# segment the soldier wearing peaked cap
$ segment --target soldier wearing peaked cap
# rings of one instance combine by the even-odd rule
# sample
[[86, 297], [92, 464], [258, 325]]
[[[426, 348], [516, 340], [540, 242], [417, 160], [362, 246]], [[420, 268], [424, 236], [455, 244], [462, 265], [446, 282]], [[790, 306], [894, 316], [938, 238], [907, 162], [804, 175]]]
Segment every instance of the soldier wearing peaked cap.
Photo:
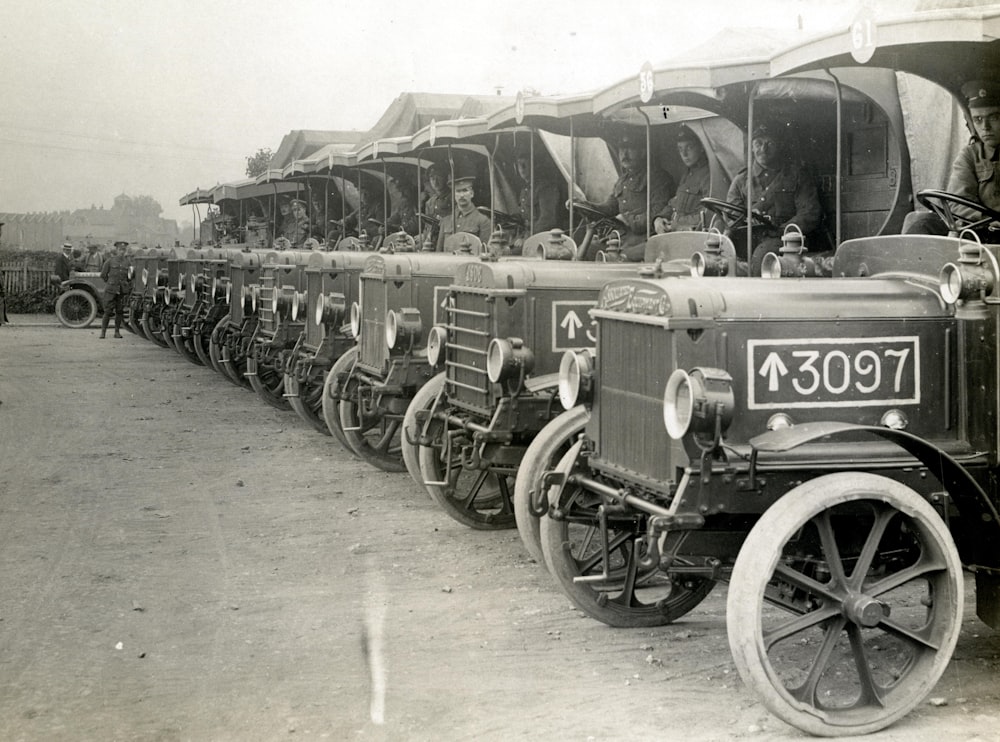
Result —
[[674, 182], [669, 173], [653, 163], [647, 178], [645, 135], [627, 134], [618, 141], [618, 154], [621, 173], [607, 199], [594, 205], [598, 210], [610, 216], [615, 216], [628, 226], [628, 234], [622, 236], [621, 244], [628, 260], [641, 261], [644, 254], [644, 246], [650, 221], [647, 211], [647, 188], [649, 192], [649, 204], [652, 215], [662, 213], [675, 189]]
[[[777, 252], [781, 246], [781, 234], [788, 225], [795, 224], [808, 239], [819, 227], [823, 216], [816, 182], [803, 164], [788, 156], [785, 127], [775, 124], [763, 123], [754, 127], [751, 138], [752, 162], [734, 177], [727, 194], [727, 202], [746, 207], [748, 194], [753, 198], [752, 209], [770, 222], [767, 226], [753, 227], [753, 249], [750, 268], [751, 275], [760, 276], [763, 258], [769, 252]], [[732, 235], [737, 247], [737, 254], [744, 254], [746, 232], [741, 228]]]
[[[946, 192], [983, 205], [995, 211], [1000, 211], [1000, 175], [997, 170], [1000, 159], [1000, 84], [978, 80], [968, 82], [960, 89], [967, 103], [973, 135], [969, 143], [960, 150], [952, 165]], [[932, 212], [916, 211], [907, 215], [903, 227], [903, 233], [945, 235], [948, 231], [942, 219]], [[954, 204], [951, 209], [956, 216], [979, 220], [982, 215]]]
[[115, 316], [114, 338], [121, 338], [120, 329], [124, 319], [124, 308], [131, 286], [128, 274], [129, 260], [126, 253], [127, 241], [120, 240], [115, 242], [112, 254], [104, 263], [101, 269], [101, 278], [105, 281], [104, 302], [104, 310], [100, 338], [104, 339], [112, 314]]
[[705, 221], [701, 207], [701, 199], [710, 196], [711, 174], [704, 146], [693, 130], [685, 125], [681, 125], [677, 137], [677, 147], [679, 156], [686, 168], [673, 198], [668, 202], [667, 206], [654, 220], [655, 232], [662, 233], [679, 230], [701, 229]]
[[436, 251], [443, 252], [445, 239], [450, 235], [460, 232], [470, 233], [478, 237], [483, 244], [487, 244], [492, 232], [492, 226], [491, 219], [479, 211], [474, 202], [475, 193], [474, 189], [475, 177], [466, 175], [457, 175], [452, 183], [454, 193], [455, 207], [451, 214], [442, 219], [437, 240]]

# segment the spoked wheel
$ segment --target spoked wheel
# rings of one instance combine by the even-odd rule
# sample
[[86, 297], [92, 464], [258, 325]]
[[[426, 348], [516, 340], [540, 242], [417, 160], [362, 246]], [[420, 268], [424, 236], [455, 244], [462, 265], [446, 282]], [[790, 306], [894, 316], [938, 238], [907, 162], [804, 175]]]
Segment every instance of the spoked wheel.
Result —
[[269, 366], [262, 365], [258, 361], [255, 374], [248, 374], [246, 377], [251, 387], [264, 402], [277, 409], [290, 410], [290, 404], [284, 396], [284, 374], [278, 372]]
[[141, 321], [141, 326], [146, 337], [151, 341], [162, 347], [168, 347], [168, 344], [164, 337], [163, 313], [166, 307], [160, 302], [154, 302], [149, 309], [144, 315]]
[[339, 410], [341, 429], [352, 451], [377, 468], [389, 472], [406, 472], [400, 444], [402, 420], [399, 416], [380, 413], [365, 416], [354, 399], [340, 399]]
[[[699, 604], [713, 589], [715, 582], [709, 578], [686, 575], [673, 575], [659, 569], [659, 560], [653, 566], [644, 566], [645, 548], [642, 536], [645, 532], [645, 517], [635, 510], [623, 515], [604, 512], [601, 497], [573, 483], [567, 483], [555, 504], [562, 519], [542, 518], [540, 525], [541, 545], [547, 567], [572, 602], [589, 616], [613, 627], [647, 627], [667, 624], [683, 616]], [[579, 454], [580, 444], [575, 444], [559, 463], [557, 470], [569, 474], [573, 469]], [[676, 556], [678, 565], [685, 560]]]
[[414, 481], [423, 491], [427, 491], [420, 468], [418, 438], [422, 432], [423, 425], [418, 422], [417, 416], [418, 412], [431, 409], [446, 380], [443, 372], [434, 377], [418, 390], [410, 404], [404, 417], [401, 435], [401, 452], [406, 469]]
[[322, 415], [322, 403], [324, 386], [317, 377], [310, 375], [304, 383], [297, 381], [287, 372], [284, 377], [285, 381], [285, 388], [290, 394], [294, 389], [295, 395], [286, 398], [294, 411], [315, 430], [325, 435], [332, 435]]
[[175, 348], [185, 359], [194, 364], [199, 366], [203, 365], [202, 361], [195, 349], [192, 337], [183, 337], [181, 333], [181, 324], [175, 322], [172, 326], [172, 338]]
[[867, 473], [837, 473], [813, 479], [793, 489], [763, 514], [742, 546], [733, 569], [727, 607], [727, 626], [733, 659], [743, 679], [773, 713], [791, 725], [815, 735], [832, 736], [869, 734], [895, 722], [921, 702], [943, 673], [958, 639], [964, 599], [961, 564], [949, 531], [934, 509], [918, 493], [891, 479]]
[[210, 356], [210, 337], [200, 332], [192, 332], [190, 339], [191, 345], [202, 365], [211, 368], [215, 368]]
[[581, 405], [568, 410], [551, 421], [539, 432], [527, 449], [518, 469], [514, 491], [514, 510], [517, 526], [522, 542], [532, 558], [541, 565], [545, 565], [540, 538], [540, 516], [535, 514], [543, 510], [541, 478], [545, 472], [554, 469], [562, 457], [566, 454], [575, 438], [584, 428], [589, 418], [587, 410]]
[[340, 421], [339, 404], [340, 400], [332, 395], [338, 394], [337, 379], [341, 374], [348, 373], [354, 365], [358, 352], [357, 348], [351, 348], [336, 361], [328, 373], [324, 382], [322, 397], [322, 415], [330, 432], [350, 454], [355, 454], [344, 432]]
[[212, 367], [219, 373], [229, 379], [229, 377], [223, 366], [222, 359], [222, 349], [220, 341], [228, 326], [230, 321], [230, 315], [225, 315], [214, 327], [209, 340], [209, 355]]
[[98, 304], [93, 295], [84, 289], [71, 289], [59, 295], [55, 307], [55, 314], [61, 324], [72, 329], [82, 329], [88, 327], [96, 318], [98, 311]]
[[146, 337], [142, 329], [140, 319], [143, 312], [143, 304], [141, 298], [132, 302], [126, 320], [129, 330], [139, 336]]
[[510, 474], [496, 472], [489, 469], [464, 469], [459, 446], [450, 446], [439, 443], [445, 439], [442, 429], [444, 424], [438, 420], [431, 420], [425, 428], [429, 440], [438, 441], [437, 445], [421, 445], [419, 449], [419, 462], [424, 485], [431, 496], [452, 518], [469, 527], [481, 530], [496, 530], [512, 528], [516, 526], [513, 508], [513, 495], [514, 477]]

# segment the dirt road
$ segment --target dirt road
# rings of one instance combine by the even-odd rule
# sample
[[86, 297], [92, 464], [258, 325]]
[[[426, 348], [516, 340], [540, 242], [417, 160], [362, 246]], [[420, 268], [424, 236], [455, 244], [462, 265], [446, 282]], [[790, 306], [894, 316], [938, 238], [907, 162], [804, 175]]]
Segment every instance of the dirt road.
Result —
[[[611, 630], [576, 611], [524, 551], [515, 532], [477, 533], [450, 520], [402, 474], [383, 474], [352, 458], [289, 412], [275, 410], [213, 372], [135, 336], [98, 341], [96, 330], [66, 331], [48, 317], [13, 316], [14, 325], [0, 328], [0, 740], [660, 740], [799, 739], [803, 736], [768, 714], [742, 684], [731, 663], [725, 636], [725, 589], [721, 586], [682, 622], [655, 630]], [[948, 671], [928, 702], [890, 729], [866, 739], [899, 741], [1000, 740], [1000, 636], [976, 620], [970, 591], [962, 637]]]

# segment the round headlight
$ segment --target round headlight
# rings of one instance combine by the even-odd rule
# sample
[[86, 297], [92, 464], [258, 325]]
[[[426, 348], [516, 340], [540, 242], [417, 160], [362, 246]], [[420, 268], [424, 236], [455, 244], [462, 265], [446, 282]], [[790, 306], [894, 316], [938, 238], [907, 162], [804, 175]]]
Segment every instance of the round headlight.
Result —
[[291, 302], [291, 321], [297, 321], [299, 314], [303, 296], [301, 292], [296, 291], [292, 293]]
[[690, 432], [712, 435], [725, 433], [731, 423], [735, 405], [731, 377], [725, 370], [710, 368], [694, 368], [689, 373], [679, 369], [674, 371], [668, 379], [664, 392], [663, 407], [664, 424], [669, 435], [675, 439], [680, 439]]
[[188, 276], [188, 285], [190, 290], [192, 294], [196, 293], [197, 289], [197, 275], [193, 273]]
[[762, 258], [761, 272], [761, 276], [765, 278], [781, 278], [783, 274], [782, 266], [779, 256], [773, 252], [769, 252]]
[[693, 254], [691, 258], [691, 275], [694, 277], [701, 277], [705, 275], [706, 267], [706, 260], [705, 255], [699, 251]]
[[272, 291], [271, 298], [270, 307], [272, 314], [277, 315], [279, 308], [279, 300], [280, 290], [276, 286]]
[[394, 348], [396, 344], [398, 333], [398, 327], [397, 316], [394, 310], [389, 310], [386, 315], [385, 324], [385, 338], [387, 346], [390, 350]]
[[959, 264], [949, 263], [943, 267], [939, 279], [939, 285], [943, 299], [951, 305], [960, 300], [968, 301], [977, 299], [984, 294], [990, 294], [993, 290], [995, 279], [991, 270], [980, 264], [965, 263]]
[[447, 331], [445, 327], [440, 325], [436, 325], [430, 329], [427, 345], [427, 354], [428, 362], [432, 367], [437, 366], [444, 360], [444, 354], [447, 344]]
[[141, 274], [141, 281], [143, 286], [147, 286], [148, 282], [149, 275], [148, 268], [143, 267]]
[[579, 404], [590, 401], [592, 387], [593, 367], [593, 355], [591, 351], [586, 350], [581, 352], [569, 351], [564, 353], [560, 362], [558, 387], [560, 402], [567, 411]]
[[315, 302], [313, 318], [316, 326], [323, 325], [325, 300], [325, 296], [320, 295], [315, 297], [315, 299], [310, 299]]
[[519, 338], [510, 338], [506, 339], [494, 338], [490, 343], [487, 350], [486, 367], [488, 377], [491, 382], [496, 383], [519, 375], [529, 373], [533, 368], [533, 355], [531, 351], [523, 346], [523, 341]]
[[681, 439], [687, 432], [691, 421], [694, 403], [691, 388], [691, 377], [684, 371], [680, 369], [674, 371], [668, 379], [664, 394], [663, 409], [664, 423], [669, 436], [675, 439]]
[[353, 302], [351, 306], [350, 315], [350, 326], [351, 332], [354, 338], [357, 339], [361, 337], [362, 322], [361, 311], [361, 307], [357, 302]]
[[419, 310], [411, 306], [398, 311], [390, 310], [386, 313], [385, 328], [385, 337], [387, 345], [390, 350], [406, 346], [412, 348], [414, 344], [419, 343], [422, 335], [422, 323]]

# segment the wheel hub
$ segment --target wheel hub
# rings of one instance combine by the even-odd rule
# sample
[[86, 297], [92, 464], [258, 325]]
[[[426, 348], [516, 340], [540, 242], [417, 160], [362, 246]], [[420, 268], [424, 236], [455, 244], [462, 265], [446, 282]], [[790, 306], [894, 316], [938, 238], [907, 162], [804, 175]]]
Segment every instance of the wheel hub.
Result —
[[843, 611], [845, 616], [854, 623], [865, 628], [872, 628], [889, 615], [889, 606], [869, 596], [862, 594], [850, 594], [844, 602]]

